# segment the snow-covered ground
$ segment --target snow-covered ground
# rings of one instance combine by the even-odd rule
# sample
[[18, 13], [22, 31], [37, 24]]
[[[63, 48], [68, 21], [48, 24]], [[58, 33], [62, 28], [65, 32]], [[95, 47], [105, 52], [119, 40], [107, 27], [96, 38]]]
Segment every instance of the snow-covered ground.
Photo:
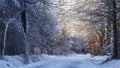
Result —
[[13, 57], [9, 56], [6, 56], [5, 59], [7, 60], [0, 60], [0, 68], [120, 68], [120, 60], [114, 60], [107, 62], [109, 63], [101, 64], [101, 62], [105, 60], [108, 56], [100, 56], [92, 57], [92, 55], [88, 54], [71, 54], [73, 55], [63, 56], [47, 55], [42, 55], [42, 57], [43, 57], [41, 61], [35, 63], [31, 63], [27, 65], [25, 65], [22, 63], [23, 61], [21, 57], [19, 56], [11, 56]]

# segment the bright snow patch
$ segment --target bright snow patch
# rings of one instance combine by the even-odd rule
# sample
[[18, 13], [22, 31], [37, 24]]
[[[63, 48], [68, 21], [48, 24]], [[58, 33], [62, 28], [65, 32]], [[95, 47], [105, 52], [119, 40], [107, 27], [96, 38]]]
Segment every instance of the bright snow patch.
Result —
[[30, 63], [32, 64], [25, 65], [21, 62], [23, 62], [23, 59], [21, 57], [17, 56], [9, 57], [11, 56], [6, 56], [5, 59], [7, 60], [0, 60], [0, 68], [120, 68], [120, 60], [114, 60], [104, 64], [101, 64], [101, 62], [105, 60], [105, 59], [109, 57], [107, 56], [99, 56], [93, 57], [93, 56], [89, 54], [83, 55], [85, 54], [74, 54], [66, 56], [59, 56], [51, 55], [53, 56], [49, 55], [44, 55], [46, 54], [42, 55], [42, 57], [43, 57], [41, 61], [34, 63]]

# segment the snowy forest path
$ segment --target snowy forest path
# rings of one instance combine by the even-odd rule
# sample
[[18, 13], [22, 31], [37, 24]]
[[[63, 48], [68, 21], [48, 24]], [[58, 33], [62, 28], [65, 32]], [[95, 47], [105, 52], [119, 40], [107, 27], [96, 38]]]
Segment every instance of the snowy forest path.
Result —
[[39, 62], [35, 63], [33, 63], [23, 66], [17, 68], [101, 68], [104, 66], [100, 64], [102, 63], [101, 62], [105, 60], [107, 57], [106, 56], [102, 58], [100, 57], [92, 58], [92, 56], [88, 54], [89, 55], [85, 55], [71, 56], [50, 56], [44, 57], [44, 59]]

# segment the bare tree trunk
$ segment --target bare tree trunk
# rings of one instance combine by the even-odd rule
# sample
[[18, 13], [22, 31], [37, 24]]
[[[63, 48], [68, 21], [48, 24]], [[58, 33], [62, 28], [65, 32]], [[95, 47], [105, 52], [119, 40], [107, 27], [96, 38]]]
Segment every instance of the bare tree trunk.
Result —
[[[112, 42], [110, 41], [111, 35], [111, 25], [110, 21], [108, 21], [107, 25], [106, 29], [107, 27], [107, 31], [106, 35], [107, 33], [106, 38], [106, 45], [108, 45]], [[108, 20], [110, 20], [109, 18]]]
[[26, 34], [26, 10], [23, 10], [23, 12], [21, 14], [22, 26], [23, 24], [24, 31]]
[[118, 57], [120, 60], [120, 22], [117, 23], [118, 31]]
[[[111, 28], [112, 20], [111, 15], [112, 15], [110, 10], [111, 8], [111, 7], [110, 3], [106, 2], [105, 3], [107, 7], [108, 5], [107, 13], [108, 11], [107, 22], [107, 34], [106, 38], [107, 36], [106, 41], [106, 45], [110, 45], [111, 41], [110, 39], [111, 37]], [[108, 0], [106, 0], [106, 1], [107, 1]]]
[[29, 47], [26, 35], [27, 33], [27, 24], [28, 26], [27, 22], [27, 18], [26, 5], [24, 1], [23, 3], [23, 5], [24, 9], [22, 13], [21, 11], [21, 18], [22, 24], [24, 31], [25, 34], [24, 34], [26, 46], [25, 50], [26, 49], [25, 55], [24, 53], [23, 56], [25, 65], [26, 63], [27, 65], [30, 61], [29, 60], [29, 52], [28, 47], [29, 49], [28, 45]]
[[116, 14], [116, 0], [114, 0], [113, 3], [113, 8], [112, 15], [113, 19], [112, 17], [113, 21], [113, 31], [114, 37], [113, 42], [114, 40], [114, 45], [113, 52], [112, 59], [114, 59], [118, 58], [118, 34], [117, 30], [118, 32], [117, 27]]

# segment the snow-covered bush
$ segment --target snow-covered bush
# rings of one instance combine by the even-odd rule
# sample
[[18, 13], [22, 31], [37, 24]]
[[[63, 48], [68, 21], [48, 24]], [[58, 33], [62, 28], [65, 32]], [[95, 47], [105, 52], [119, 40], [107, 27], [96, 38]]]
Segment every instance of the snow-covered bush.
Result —
[[85, 40], [81, 39], [83, 38], [78, 36], [73, 36], [75, 37], [72, 37], [71, 41], [73, 41], [73, 45], [72, 50], [77, 53], [88, 53], [87, 46]]

